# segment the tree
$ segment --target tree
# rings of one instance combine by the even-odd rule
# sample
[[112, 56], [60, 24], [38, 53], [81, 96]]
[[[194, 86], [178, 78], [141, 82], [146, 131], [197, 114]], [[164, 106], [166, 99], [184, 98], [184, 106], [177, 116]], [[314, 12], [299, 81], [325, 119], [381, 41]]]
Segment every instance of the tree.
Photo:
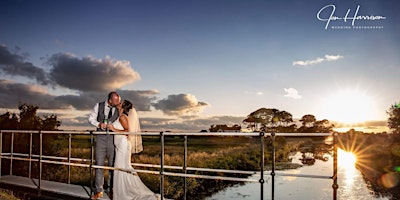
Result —
[[301, 123], [302, 121], [302, 126], [307, 127], [313, 127], [315, 122], [316, 122], [316, 117], [314, 115], [308, 114], [306, 115], [304, 115], [300, 120]]
[[248, 116], [247, 118], [243, 120], [243, 124], [247, 125], [247, 128], [254, 132], [255, 130], [256, 132], [256, 122], [254, 117], [252, 116]]
[[46, 115], [42, 117], [37, 116], [37, 110], [40, 108], [37, 106], [24, 103], [20, 103], [18, 107], [20, 111], [19, 115], [13, 113], [7, 112], [0, 116], [0, 129], [3, 130], [58, 130], [58, 128], [61, 124], [61, 121], [58, 120], [56, 115], [52, 114], [53, 115]]
[[44, 130], [49, 130], [53, 131], [58, 129], [57, 128], [61, 125], [61, 121], [58, 121], [56, 115], [52, 114], [53, 115], [45, 115], [43, 120], [42, 118], [41, 129]]
[[321, 120], [319, 120], [315, 122], [316, 132], [321, 133], [327, 133], [332, 132], [333, 128], [334, 128], [334, 124], [330, 124], [329, 120], [325, 119]]
[[388, 126], [392, 131], [392, 132], [396, 134], [400, 134], [400, 103], [396, 103], [392, 105], [391, 105], [389, 109], [386, 113], [389, 115], [388, 120]]
[[[7, 133], [3, 134], [1, 147], [6, 152], [11, 152], [11, 147], [13, 147], [13, 152], [24, 153], [30, 152], [37, 155], [39, 154], [41, 150], [44, 155], [57, 155], [61, 152], [63, 143], [59, 141], [65, 141], [65, 135], [51, 134], [43, 134], [41, 138], [39, 134], [26, 134], [30, 132], [23, 132], [13, 131], [13, 133]], [[57, 115], [46, 115], [42, 117], [38, 116], [37, 115], [38, 106], [24, 103], [18, 104], [19, 114], [7, 112], [0, 116], [0, 130], [56, 130], [61, 125], [61, 121], [57, 120]], [[26, 163], [20, 163], [16, 162], [13, 166], [13, 172], [17, 174], [24, 174], [28, 171]], [[42, 149], [39, 144], [42, 137]], [[13, 135], [15, 142], [11, 143]], [[38, 166], [35, 162], [34, 166]]]
[[249, 114], [246, 119], [243, 120], [243, 123], [249, 128], [253, 131], [276, 132], [292, 132], [295, 130], [295, 126], [293, 122], [292, 116], [289, 112], [283, 111], [279, 111], [278, 109], [270, 108], [261, 108]]
[[332, 132], [334, 125], [332, 124], [330, 124], [329, 120], [325, 119], [321, 120], [317, 120], [315, 116], [310, 114], [305, 114], [300, 120], [301, 123], [302, 121], [302, 125], [298, 130], [298, 132], [307, 133], [325, 133]]
[[0, 116], [0, 130], [6, 130], [17, 129], [18, 125], [19, 122], [18, 117], [15, 113], [6, 112], [5, 114], [1, 115]]
[[21, 103], [23, 104], [19, 104], [18, 108], [20, 111], [20, 116], [19, 114], [20, 119], [18, 129], [25, 130], [40, 130], [41, 128], [41, 121], [40, 117], [36, 116], [36, 113], [39, 108], [38, 106], [26, 104], [27, 103]]

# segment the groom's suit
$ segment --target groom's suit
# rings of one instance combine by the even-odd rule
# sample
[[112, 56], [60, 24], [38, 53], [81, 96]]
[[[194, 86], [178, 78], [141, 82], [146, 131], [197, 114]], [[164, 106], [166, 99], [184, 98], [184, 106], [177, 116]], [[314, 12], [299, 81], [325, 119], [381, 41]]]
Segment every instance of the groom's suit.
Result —
[[[114, 166], [114, 156], [115, 152], [114, 143], [114, 136], [109, 134], [100, 134], [96, 135], [95, 148], [95, 155], [96, 165], [103, 166], [105, 163], [106, 157], [108, 161], [108, 166]], [[107, 102], [101, 102], [96, 104], [92, 112], [89, 117], [89, 122], [93, 125], [97, 127], [97, 131], [106, 131], [99, 128], [99, 124], [104, 122], [104, 119], [108, 119], [108, 123], [112, 123], [117, 120], [119, 115], [117, 109], [114, 107], [110, 107]], [[95, 182], [96, 192], [102, 192], [104, 183], [104, 170], [96, 168], [96, 173]], [[112, 171], [109, 171], [109, 175], [107, 181], [109, 188], [112, 187]]]

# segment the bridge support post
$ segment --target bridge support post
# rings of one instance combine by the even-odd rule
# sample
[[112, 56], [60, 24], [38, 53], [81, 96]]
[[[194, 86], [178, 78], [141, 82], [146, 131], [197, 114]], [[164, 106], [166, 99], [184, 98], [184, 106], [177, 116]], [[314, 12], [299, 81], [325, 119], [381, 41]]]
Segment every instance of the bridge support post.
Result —
[[[184, 137], [184, 164], [183, 169], [186, 176], [187, 173], [187, 145], [188, 139], [186, 134]], [[184, 200], [186, 200], [187, 192], [187, 178], [185, 175], [184, 180]]]
[[14, 145], [14, 134], [16, 133], [12, 132], [11, 135], [11, 150], [10, 154], [11, 152], [10, 157], [11, 157], [10, 162], [10, 175], [14, 174], [12, 173], [13, 165], [13, 153], [14, 149], [13, 151], [14, 147], [13, 149]]
[[2, 163], [2, 151], [3, 145], [2, 147], [3, 143], [3, 133], [0, 129], [0, 180], [2, 176], [1, 171], [2, 173], [2, 167], [1, 169]]
[[274, 200], [275, 188], [275, 167], [276, 165], [275, 160], [276, 160], [275, 156], [276, 152], [275, 145], [275, 133], [271, 133], [272, 152], [271, 155], [272, 153], [272, 165], [271, 176], [272, 180], [271, 185], [272, 189], [271, 190], [271, 199]]
[[89, 167], [90, 175], [90, 195], [94, 194], [93, 193], [93, 176], [94, 172], [93, 168], [94, 148], [94, 142], [93, 131], [90, 131], [90, 136], [91, 150], [90, 163]]
[[68, 165], [69, 163], [68, 168], [68, 184], [72, 183], [71, 182], [71, 164], [70, 166], [71, 162], [71, 138], [72, 140], [71, 136], [72, 137], [71, 133], [69, 133], [68, 148]]
[[265, 134], [264, 132], [260, 132], [260, 140], [261, 144], [260, 145], [261, 147], [260, 152], [261, 150], [260, 167], [260, 177], [259, 181], [260, 185], [260, 199], [263, 200], [264, 194], [264, 182], [265, 184], [264, 175], [264, 143], [264, 138]]
[[337, 174], [338, 162], [337, 158], [338, 154], [337, 147], [337, 133], [333, 133], [333, 186], [332, 184], [333, 192], [333, 200], [336, 200], [337, 198], [337, 192], [339, 185], [338, 187], [337, 180]]
[[32, 166], [32, 153], [33, 139], [33, 135], [31, 131], [30, 136], [30, 142], [29, 157], [29, 178], [32, 178], [31, 174]]
[[38, 187], [38, 194], [40, 197], [41, 193], [41, 188], [42, 172], [42, 163], [43, 147], [43, 135], [42, 131], [39, 131], [39, 138], [40, 136], [39, 145], [40, 150], [39, 155], [39, 170]]
[[165, 198], [164, 197], [164, 133], [162, 132], [160, 132], [160, 141], [161, 145], [160, 160], [160, 191], [161, 199]]

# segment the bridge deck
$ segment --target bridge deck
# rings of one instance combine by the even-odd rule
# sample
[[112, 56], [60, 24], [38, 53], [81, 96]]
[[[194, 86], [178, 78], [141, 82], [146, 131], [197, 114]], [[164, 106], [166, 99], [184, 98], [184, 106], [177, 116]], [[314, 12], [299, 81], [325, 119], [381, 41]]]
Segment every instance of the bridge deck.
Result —
[[[50, 181], [45, 180], [41, 180], [41, 190], [50, 193], [57, 194], [74, 198], [90, 199], [90, 189], [89, 187], [70, 184]], [[36, 179], [32, 179], [27, 177], [23, 177], [10, 175], [4, 175], [6, 176], [1, 176], [0, 181], [0, 185], [15, 186], [30, 189], [37, 190], [39, 181]], [[109, 198], [106, 194], [100, 199], [105, 200], [109, 200]]]

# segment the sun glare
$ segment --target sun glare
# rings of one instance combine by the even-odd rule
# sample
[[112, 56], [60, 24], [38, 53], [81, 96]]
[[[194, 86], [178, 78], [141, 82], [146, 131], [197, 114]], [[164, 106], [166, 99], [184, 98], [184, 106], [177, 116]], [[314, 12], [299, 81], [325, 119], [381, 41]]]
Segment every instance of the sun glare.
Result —
[[324, 104], [324, 113], [327, 119], [331, 121], [335, 121], [347, 124], [352, 124], [357, 123], [364, 122], [368, 120], [373, 120], [375, 112], [374, 109], [374, 103], [373, 99], [369, 96], [365, 94], [358, 91], [345, 90], [334, 93], [326, 98]]
[[344, 168], [349, 169], [355, 168], [355, 164], [357, 160], [357, 159], [354, 153], [350, 152], [347, 152], [339, 148], [338, 151], [338, 162], [339, 166]]
[[347, 186], [349, 186], [353, 184], [356, 173], [356, 167], [355, 167], [357, 159], [354, 153], [345, 151], [339, 148], [338, 151], [338, 166], [344, 170], [344, 175], [345, 175], [344, 179]]

